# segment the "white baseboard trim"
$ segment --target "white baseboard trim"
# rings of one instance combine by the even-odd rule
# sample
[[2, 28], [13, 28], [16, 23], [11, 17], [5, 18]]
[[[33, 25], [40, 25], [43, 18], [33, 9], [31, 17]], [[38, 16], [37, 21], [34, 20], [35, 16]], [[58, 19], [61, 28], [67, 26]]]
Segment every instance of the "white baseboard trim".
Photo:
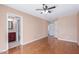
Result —
[[56, 36], [53, 37], [55, 37], [59, 40], [70, 42], [77, 43], [77, 41], [73, 41], [60, 38]]
[[0, 49], [0, 53], [2, 53], [8, 50], [9, 49], [2, 49], [1, 51]]
[[47, 37], [49, 36], [43, 36], [45, 37], [41, 37], [38, 39], [34, 39], [28, 42], [24, 42], [20, 45], [25, 45], [33, 42], [37, 40], [39, 40], [43, 38]]
[[57, 39], [69, 42], [78, 43], [75, 41], [67, 40], [59, 38]]

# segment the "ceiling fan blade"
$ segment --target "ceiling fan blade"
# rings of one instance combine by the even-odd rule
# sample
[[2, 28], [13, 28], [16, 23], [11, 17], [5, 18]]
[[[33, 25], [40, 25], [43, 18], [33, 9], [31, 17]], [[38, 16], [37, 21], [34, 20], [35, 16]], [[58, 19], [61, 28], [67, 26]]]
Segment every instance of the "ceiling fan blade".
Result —
[[57, 7], [55, 6], [51, 7], [47, 9], [52, 9]]
[[42, 9], [35, 9], [38, 10], [44, 10]]

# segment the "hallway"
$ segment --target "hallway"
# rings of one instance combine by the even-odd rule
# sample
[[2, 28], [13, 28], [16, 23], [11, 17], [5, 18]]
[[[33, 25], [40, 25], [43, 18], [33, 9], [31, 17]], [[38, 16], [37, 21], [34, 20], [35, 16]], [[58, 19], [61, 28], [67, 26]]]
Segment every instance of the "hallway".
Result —
[[10, 49], [7, 51], [3, 53], [4, 55], [4, 53], [9, 54], [65, 54], [63, 53], [68, 54], [78, 54], [79, 52], [79, 46], [75, 43], [68, 42], [59, 40], [57, 38], [51, 37], [48, 37], [41, 39], [33, 42], [26, 45], [20, 46]]

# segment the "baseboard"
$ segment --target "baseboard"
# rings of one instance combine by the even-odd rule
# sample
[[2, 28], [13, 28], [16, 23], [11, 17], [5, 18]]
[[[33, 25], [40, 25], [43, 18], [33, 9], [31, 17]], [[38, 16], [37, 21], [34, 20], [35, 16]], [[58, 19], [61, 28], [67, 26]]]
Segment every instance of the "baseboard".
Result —
[[73, 41], [60, 38], [56, 36], [53, 37], [55, 37], [59, 40], [70, 42], [75, 43], [77, 43], [77, 41]]
[[2, 53], [8, 50], [9, 49], [2, 49], [1, 51], [0, 49], [0, 53]]
[[34, 39], [28, 42], [24, 42], [20, 45], [25, 45], [33, 42], [47, 37], [49, 36], [43, 36], [45, 37], [41, 37], [38, 39]]
[[69, 42], [78, 43], [75, 41], [67, 40], [59, 38], [57, 39]]

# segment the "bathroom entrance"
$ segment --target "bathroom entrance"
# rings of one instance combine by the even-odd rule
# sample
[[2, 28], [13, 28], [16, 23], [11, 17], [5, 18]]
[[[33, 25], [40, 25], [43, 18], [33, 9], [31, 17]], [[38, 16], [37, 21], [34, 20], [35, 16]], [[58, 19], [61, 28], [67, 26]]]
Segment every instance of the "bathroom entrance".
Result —
[[20, 45], [21, 37], [21, 17], [17, 16], [13, 14], [8, 14], [8, 48], [13, 48]]

